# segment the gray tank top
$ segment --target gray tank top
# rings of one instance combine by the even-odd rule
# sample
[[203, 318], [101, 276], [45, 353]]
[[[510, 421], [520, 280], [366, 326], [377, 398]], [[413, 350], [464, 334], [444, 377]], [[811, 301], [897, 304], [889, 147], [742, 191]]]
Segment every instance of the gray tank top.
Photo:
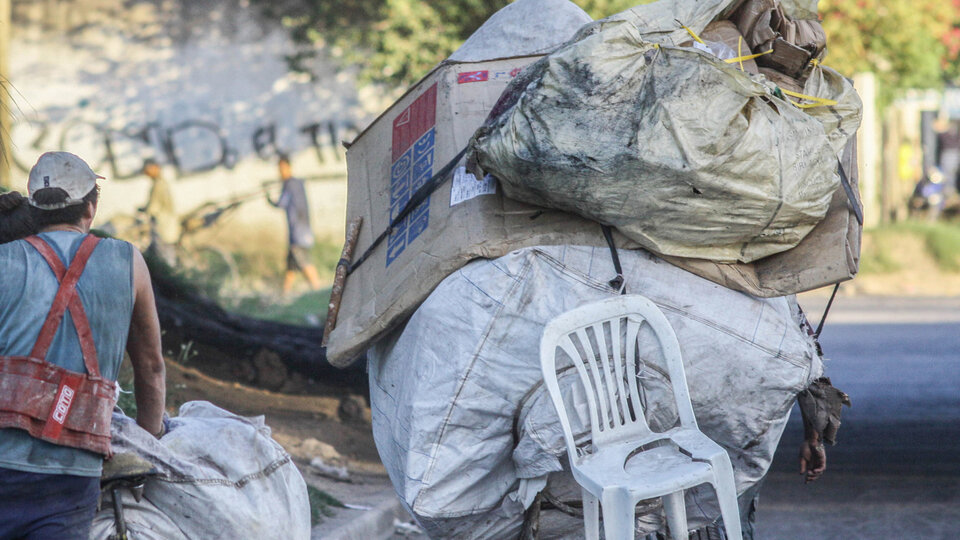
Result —
[[[115, 380], [124, 354], [134, 302], [133, 273], [133, 248], [129, 243], [105, 238], [96, 246], [77, 285], [77, 289], [93, 333], [101, 374], [106, 379]], [[24, 240], [0, 245], [0, 355], [28, 355], [32, 349], [59, 285], [51, 269], [41, 255]], [[56, 445], [31, 437], [26, 431], [10, 428], [0, 430], [0, 467], [37, 473], [100, 476], [102, 456], [89, 451]], [[71, 317], [67, 312], [52, 342], [46, 360], [72, 371], [85, 373], [79, 342]], [[39, 234], [51, 247], [68, 267], [85, 235], [68, 231], [53, 231]]]

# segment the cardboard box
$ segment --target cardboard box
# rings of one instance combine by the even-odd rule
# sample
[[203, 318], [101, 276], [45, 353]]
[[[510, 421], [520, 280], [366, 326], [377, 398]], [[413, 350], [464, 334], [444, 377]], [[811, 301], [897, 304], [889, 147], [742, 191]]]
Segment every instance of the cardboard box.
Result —
[[[505, 198], [493, 179], [476, 180], [459, 163], [455, 173], [401, 223], [346, 280], [337, 324], [329, 336], [327, 356], [332, 365], [344, 367], [365, 351], [369, 344], [404, 321], [443, 279], [474, 258], [495, 258], [522, 247], [564, 244], [606, 246], [599, 224], [571, 214], [532, 206]], [[354, 257], [364, 254], [416, 189], [464, 149], [476, 129], [482, 124], [510, 80], [538, 56], [469, 63], [444, 63], [434, 69], [361, 133], [347, 151], [348, 173], [347, 223], [361, 215], [363, 222]], [[861, 229], [854, 218], [843, 190], [839, 188], [826, 217], [795, 249], [748, 264], [718, 264], [702, 260], [669, 258], [671, 263], [730, 288], [765, 297], [785, 295], [817, 288], [853, 277], [858, 267]], [[845, 156], [846, 170], [856, 188], [855, 154], [850, 148]], [[640, 246], [615, 233], [616, 246], [633, 250]]]
[[[369, 343], [404, 320], [445, 277], [477, 257], [496, 258], [520, 247], [569, 243], [605, 246], [598, 224], [566, 213], [534, 207], [504, 198], [492, 177], [481, 181], [466, 173], [461, 163], [456, 172], [413, 212], [346, 279], [336, 328], [330, 333], [327, 354], [332, 365], [345, 366], [365, 350]], [[476, 129], [480, 127], [510, 80], [540, 57], [532, 56], [471, 63], [444, 63], [433, 70], [360, 134], [347, 151], [348, 175], [347, 222], [360, 215], [364, 220], [354, 254], [364, 254], [418, 187], [465, 148]]]

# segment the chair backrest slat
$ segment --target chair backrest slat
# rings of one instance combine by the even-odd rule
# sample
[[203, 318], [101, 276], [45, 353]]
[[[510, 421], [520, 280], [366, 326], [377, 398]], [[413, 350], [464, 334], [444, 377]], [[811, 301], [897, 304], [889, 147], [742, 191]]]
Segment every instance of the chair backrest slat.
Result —
[[596, 426], [597, 428], [602, 429], [610, 425], [607, 408], [605, 405], [604, 389], [601, 387], [603, 384], [597, 364], [593, 349], [585, 328], [581, 326], [575, 332], [579, 339], [584, 355], [583, 360], [589, 365], [590, 371], [593, 377], [591, 385], [586, 380], [584, 382], [587, 392], [592, 398], [596, 400], [602, 422], [602, 427]]
[[628, 371], [627, 385], [630, 393], [630, 399], [633, 405], [638, 422], [642, 423], [648, 429], [643, 410], [643, 402], [640, 395], [639, 380], [637, 366], [637, 341], [640, 328], [640, 324], [633, 318], [628, 315], [626, 319], [627, 326], [626, 337], [626, 356]]
[[[696, 427], [677, 338], [665, 316], [650, 300], [638, 295], [619, 297], [574, 309], [553, 319], [545, 329], [541, 347], [541, 359], [546, 385], [560, 417], [571, 457], [576, 455], [575, 446], [556, 376], [556, 356], [558, 347], [567, 354], [575, 365], [587, 397], [594, 445], [602, 445], [606, 442], [631, 437], [641, 437], [651, 433], [644, 414], [639, 372], [638, 338], [644, 323], [651, 328], [665, 360], [681, 424], [688, 427]], [[621, 343], [622, 320], [625, 320], [625, 342]], [[605, 324], [609, 329], [609, 339], [605, 330]]]
[[[594, 388], [587, 384], [589, 377], [586, 367], [569, 334], [561, 337], [560, 341], [558, 345], [569, 357], [573, 363], [581, 379], [584, 383], [585, 395], [587, 403], [591, 426], [595, 426], [599, 424], [598, 419], [597, 405]], [[566, 417], [565, 409], [562, 416]]]
[[617, 317], [610, 320], [610, 332], [612, 344], [612, 355], [615, 372], [615, 377], [623, 418], [624, 424], [635, 422], [635, 418], [631, 417], [631, 409], [629, 403], [629, 398], [624, 384], [625, 374], [625, 364], [631, 360], [622, 354], [623, 350], [621, 346], [621, 318]]
[[592, 327], [596, 338], [597, 348], [594, 355], [595, 360], [601, 364], [601, 373], [604, 378], [602, 385], [605, 391], [603, 407], [609, 410], [611, 424], [605, 425], [605, 429], [615, 428], [623, 424], [620, 411], [617, 404], [616, 387], [611, 369], [611, 362], [615, 363], [621, 359], [611, 358], [608, 350], [606, 336], [604, 329], [604, 320], [591, 326]]

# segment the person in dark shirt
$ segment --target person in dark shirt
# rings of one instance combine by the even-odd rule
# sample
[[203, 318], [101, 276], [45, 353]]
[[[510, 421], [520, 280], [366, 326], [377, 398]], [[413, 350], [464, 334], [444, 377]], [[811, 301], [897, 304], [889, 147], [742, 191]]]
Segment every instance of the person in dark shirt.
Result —
[[943, 187], [946, 194], [949, 195], [956, 192], [958, 187], [958, 172], [960, 172], [960, 133], [954, 125], [945, 119], [938, 119], [934, 126], [937, 133], [937, 165], [945, 180]]
[[289, 159], [285, 154], [281, 154], [278, 159], [278, 169], [283, 185], [282, 191], [278, 200], [274, 201], [267, 196], [268, 201], [274, 206], [285, 209], [288, 226], [288, 240], [287, 267], [283, 283], [283, 293], [288, 293], [292, 287], [298, 271], [303, 273], [313, 290], [319, 289], [320, 281], [316, 268], [310, 261], [310, 252], [314, 243], [314, 237], [310, 226], [309, 209], [303, 181], [293, 176]]
[[36, 233], [37, 229], [33, 223], [28, 204], [28, 199], [15, 190], [0, 194], [0, 244], [24, 238]]

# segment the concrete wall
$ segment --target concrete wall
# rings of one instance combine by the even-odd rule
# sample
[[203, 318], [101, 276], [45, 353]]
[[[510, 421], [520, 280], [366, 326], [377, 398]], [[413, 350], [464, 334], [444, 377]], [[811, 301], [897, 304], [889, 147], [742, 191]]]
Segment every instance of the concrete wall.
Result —
[[[374, 88], [358, 91], [352, 69], [344, 69], [322, 47], [308, 64], [315, 77], [290, 73], [284, 57], [299, 51], [279, 21], [266, 20], [245, 0], [14, 0], [11, 69], [15, 116], [11, 130], [14, 187], [24, 189], [28, 170], [41, 152], [60, 149], [80, 154], [104, 177], [100, 218], [130, 212], [145, 202], [149, 184], [138, 172], [145, 157], [153, 157], [163, 164], [165, 176], [172, 181], [177, 209], [182, 214], [202, 203], [255, 192], [267, 181], [276, 180], [275, 156], [279, 149], [292, 154], [295, 174], [306, 178], [318, 234], [342, 239], [345, 198], [345, 164], [340, 140], [350, 140], [386, 103]], [[275, 228], [282, 234], [283, 215], [257, 200], [244, 206], [234, 219]]]

